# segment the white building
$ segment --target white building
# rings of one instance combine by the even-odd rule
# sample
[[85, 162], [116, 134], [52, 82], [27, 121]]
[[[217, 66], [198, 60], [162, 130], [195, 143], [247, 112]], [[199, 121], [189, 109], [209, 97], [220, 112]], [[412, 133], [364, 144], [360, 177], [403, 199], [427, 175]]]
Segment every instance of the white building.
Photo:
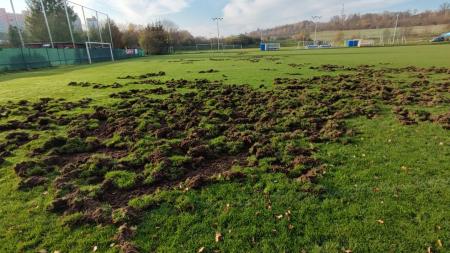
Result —
[[[0, 33], [8, 33], [8, 30], [10, 25], [14, 26], [16, 25], [14, 15], [13, 13], [8, 13], [5, 8], [0, 8]], [[25, 11], [21, 14], [16, 14], [18, 25], [20, 29], [24, 29], [25, 25], [25, 18], [26, 14]]]
[[98, 22], [97, 18], [93, 16], [94, 17], [88, 18], [86, 20], [88, 29], [91, 30], [99, 29], [98, 28]]

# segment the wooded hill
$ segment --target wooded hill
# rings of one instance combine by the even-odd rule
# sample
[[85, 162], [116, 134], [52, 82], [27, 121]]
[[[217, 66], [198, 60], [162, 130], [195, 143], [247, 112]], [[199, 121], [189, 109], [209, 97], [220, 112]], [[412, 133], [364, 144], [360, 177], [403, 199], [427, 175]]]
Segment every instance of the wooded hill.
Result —
[[[367, 13], [365, 14], [354, 14], [343, 16], [334, 16], [327, 22], [322, 22], [318, 24], [318, 31], [328, 31], [351, 30], [391, 28], [395, 25], [397, 15], [399, 15], [399, 27], [425, 26], [429, 25], [448, 24], [450, 29], [450, 2], [441, 4], [438, 10], [431, 10], [420, 12], [416, 10], [410, 10], [402, 12]], [[285, 25], [263, 30], [259, 30], [251, 32], [248, 35], [259, 38], [261, 34], [265, 37], [289, 38], [293, 37], [304, 38], [309, 38], [314, 31], [315, 26], [313, 21], [305, 20], [297, 23]]]

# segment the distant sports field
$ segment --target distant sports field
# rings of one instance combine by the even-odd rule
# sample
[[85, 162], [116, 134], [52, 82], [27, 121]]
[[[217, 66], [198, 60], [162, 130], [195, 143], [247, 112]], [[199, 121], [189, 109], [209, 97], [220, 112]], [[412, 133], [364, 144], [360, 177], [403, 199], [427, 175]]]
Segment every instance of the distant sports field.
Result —
[[152, 56], [132, 60], [0, 74], [0, 252], [349, 252], [450, 252], [450, 45], [376, 48], [305, 50], [284, 49], [278, 52], [262, 52], [249, 50]]

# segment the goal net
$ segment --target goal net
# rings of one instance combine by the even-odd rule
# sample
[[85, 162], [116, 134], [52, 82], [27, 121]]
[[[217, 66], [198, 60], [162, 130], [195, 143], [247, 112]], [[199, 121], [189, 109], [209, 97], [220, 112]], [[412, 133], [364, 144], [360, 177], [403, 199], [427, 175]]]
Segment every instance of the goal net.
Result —
[[238, 44], [224, 44], [223, 47], [224, 51], [226, 49], [242, 49], [243, 47], [242, 45]]
[[281, 49], [281, 44], [279, 43], [266, 43], [265, 46], [265, 51], [276, 51]]
[[196, 44], [196, 49], [197, 51], [202, 50], [213, 50], [213, 44]]
[[95, 62], [106, 61], [110, 61], [108, 60], [114, 61], [114, 55], [111, 43], [91, 42], [86, 42], [86, 50], [89, 63], [91, 64]]

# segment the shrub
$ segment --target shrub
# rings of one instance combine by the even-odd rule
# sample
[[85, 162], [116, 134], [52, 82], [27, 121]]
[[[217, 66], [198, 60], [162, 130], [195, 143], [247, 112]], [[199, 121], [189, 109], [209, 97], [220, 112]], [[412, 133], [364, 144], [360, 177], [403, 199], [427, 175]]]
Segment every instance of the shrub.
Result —
[[127, 189], [131, 188], [135, 185], [137, 176], [135, 173], [126, 171], [111, 171], [106, 174], [105, 177], [106, 180], [110, 180], [117, 188], [122, 189]]

